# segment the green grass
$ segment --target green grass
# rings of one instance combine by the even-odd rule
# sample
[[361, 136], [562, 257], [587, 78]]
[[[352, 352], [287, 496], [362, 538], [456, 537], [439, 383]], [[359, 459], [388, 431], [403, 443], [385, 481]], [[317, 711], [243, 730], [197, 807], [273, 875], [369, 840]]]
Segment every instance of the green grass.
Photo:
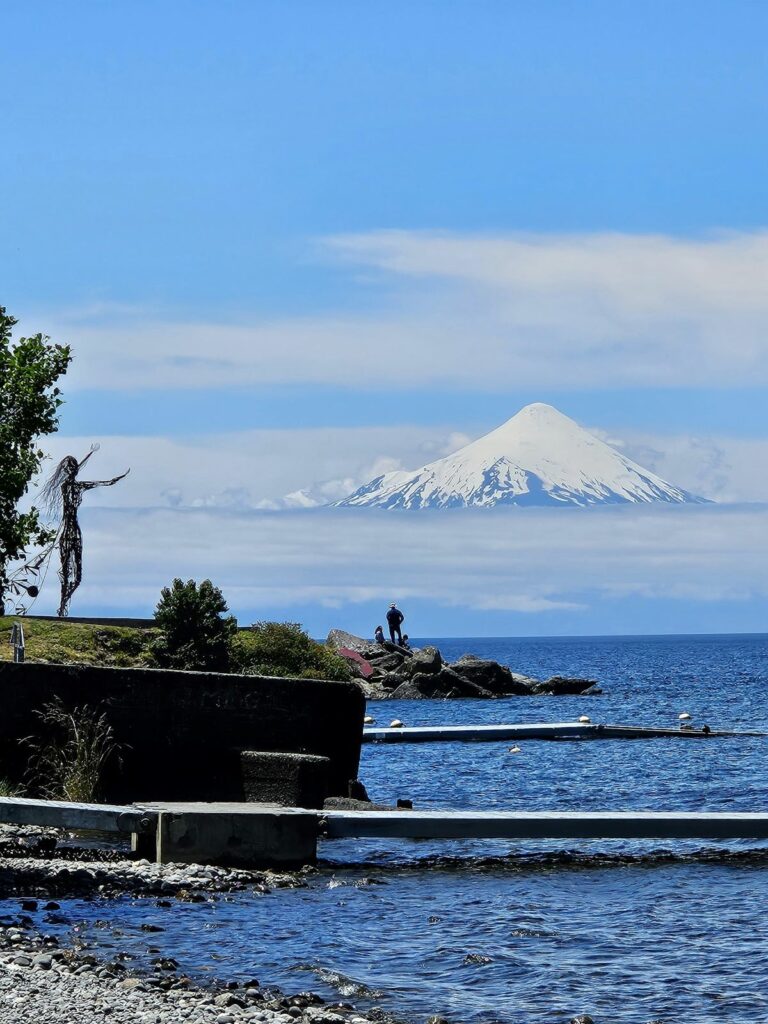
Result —
[[[63, 621], [46, 621], [23, 619], [26, 661], [65, 664], [77, 664], [119, 667], [151, 667], [154, 663], [148, 647], [157, 634], [157, 630], [96, 625]], [[0, 660], [9, 661], [13, 656], [10, 640], [11, 627], [17, 619], [10, 617], [0, 617]]]
[[[115, 667], [158, 667], [150, 647], [161, 631], [153, 628], [120, 627], [71, 622], [65, 619], [56, 621], [23, 619], [26, 662], [87, 665]], [[241, 631], [232, 638], [230, 650], [230, 671], [234, 673], [271, 675], [320, 679], [347, 680], [352, 676], [345, 661], [327, 648], [311, 639], [297, 624], [265, 622], [256, 624], [254, 629]], [[0, 616], [0, 661], [11, 661], [13, 656], [10, 640], [12, 624], [19, 619]]]

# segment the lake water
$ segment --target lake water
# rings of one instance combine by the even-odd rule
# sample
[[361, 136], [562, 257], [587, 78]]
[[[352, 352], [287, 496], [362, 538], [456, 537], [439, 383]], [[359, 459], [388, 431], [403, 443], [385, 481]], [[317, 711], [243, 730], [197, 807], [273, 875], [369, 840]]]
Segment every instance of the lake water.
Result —
[[[202, 978], [252, 978], [293, 991], [310, 988], [330, 998], [344, 996], [363, 1008], [376, 1005], [415, 1022], [439, 1012], [453, 1021], [546, 1024], [589, 1012], [598, 1024], [766, 1022], [768, 1014], [768, 844], [735, 842], [704, 850], [706, 844], [602, 842], [518, 843], [349, 842], [323, 843], [321, 869], [307, 888], [261, 896], [242, 894], [214, 903], [159, 906], [152, 900], [62, 903], [71, 924], [45, 926], [66, 936], [73, 929], [96, 946], [129, 949], [141, 964], [150, 962], [143, 923], [156, 923], [165, 930], [152, 935], [152, 946], [179, 960], [181, 969]], [[521, 753], [510, 753], [508, 742], [364, 746], [360, 775], [374, 800], [412, 799], [415, 806], [529, 809], [759, 810], [768, 808], [768, 738], [685, 740], [520, 742]], [[497, 659], [530, 676], [562, 674], [594, 677], [605, 690], [602, 696], [518, 698], [495, 701], [384, 702], [369, 706], [380, 725], [400, 717], [407, 725], [573, 720], [585, 712], [596, 722], [677, 726], [681, 711], [712, 727], [768, 729], [768, 635], [704, 637], [434, 640], [449, 660], [468, 652]]]

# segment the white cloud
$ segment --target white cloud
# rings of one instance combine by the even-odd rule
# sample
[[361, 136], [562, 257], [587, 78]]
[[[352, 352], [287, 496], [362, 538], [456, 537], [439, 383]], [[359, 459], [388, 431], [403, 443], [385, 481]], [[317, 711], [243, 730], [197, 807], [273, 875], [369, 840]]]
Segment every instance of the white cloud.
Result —
[[377, 293], [374, 312], [354, 316], [341, 311], [313, 316], [231, 321], [189, 321], [145, 312], [101, 309], [26, 318], [73, 344], [77, 357], [68, 382], [70, 387], [133, 389], [206, 387], [221, 388], [290, 383], [411, 388], [457, 385], [499, 391], [513, 385], [591, 387], [668, 385], [725, 387], [768, 384], [768, 231], [698, 239], [610, 234], [488, 237], [393, 231], [332, 238], [327, 250], [366, 271], [369, 289], [371, 267], [386, 278], [388, 300]]
[[[223, 590], [235, 612], [266, 607], [276, 616], [303, 602], [330, 608], [370, 601], [423, 599], [445, 607], [540, 612], [585, 606], [595, 599], [639, 597], [705, 602], [768, 597], [768, 508], [685, 506], [660, 508], [463, 511], [415, 514], [349, 510], [266, 513], [208, 509], [178, 510], [84, 509], [86, 581], [76, 599], [79, 607], [152, 608], [160, 588], [175, 576], [213, 579]], [[37, 611], [54, 606], [55, 580], [52, 576]]]

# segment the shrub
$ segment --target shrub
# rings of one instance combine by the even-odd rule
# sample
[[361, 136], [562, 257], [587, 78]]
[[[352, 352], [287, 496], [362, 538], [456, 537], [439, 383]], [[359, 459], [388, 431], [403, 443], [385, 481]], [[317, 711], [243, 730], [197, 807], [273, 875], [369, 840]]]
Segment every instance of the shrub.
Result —
[[326, 647], [312, 640], [298, 623], [257, 622], [248, 630], [240, 632], [235, 639], [232, 650], [233, 670], [248, 674], [339, 680], [351, 679], [351, 673], [345, 661]]
[[199, 585], [192, 579], [185, 583], [178, 578], [173, 580], [171, 588], [163, 588], [155, 613], [155, 619], [162, 634], [152, 643], [152, 653], [161, 667], [202, 671], [229, 671], [230, 646], [238, 628], [234, 616], [222, 617], [228, 608], [221, 591], [207, 579]]
[[47, 739], [30, 738], [26, 741], [31, 749], [28, 773], [32, 789], [46, 798], [88, 803], [96, 801], [100, 798], [104, 772], [108, 762], [118, 755], [119, 748], [105, 714], [86, 706], [76, 707], [69, 711], [58, 699], [46, 705], [37, 713], [42, 723]]

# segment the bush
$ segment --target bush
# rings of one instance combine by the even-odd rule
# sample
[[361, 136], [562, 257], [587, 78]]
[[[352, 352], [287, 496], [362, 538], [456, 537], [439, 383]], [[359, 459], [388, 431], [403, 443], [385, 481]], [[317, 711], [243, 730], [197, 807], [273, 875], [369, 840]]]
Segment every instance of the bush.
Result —
[[337, 680], [347, 680], [351, 678], [351, 673], [344, 659], [310, 638], [298, 623], [257, 622], [248, 630], [240, 632], [235, 639], [232, 648], [232, 666], [234, 671], [250, 674]]
[[228, 608], [221, 591], [206, 579], [199, 585], [193, 580], [185, 582], [176, 578], [170, 588], [163, 588], [155, 613], [155, 619], [162, 634], [152, 643], [152, 653], [161, 667], [202, 671], [228, 671], [230, 663], [230, 646], [237, 631], [237, 624], [234, 616], [222, 617]]
[[119, 748], [105, 714], [87, 706], [66, 709], [58, 698], [37, 712], [48, 738], [42, 741], [31, 737], [26, 740], [31, 749], [28, 773], [32, 789], [46, 798], [88, 803], [100, 800], [104, 773], [109, 762], [116, 758], [119, 766]]

